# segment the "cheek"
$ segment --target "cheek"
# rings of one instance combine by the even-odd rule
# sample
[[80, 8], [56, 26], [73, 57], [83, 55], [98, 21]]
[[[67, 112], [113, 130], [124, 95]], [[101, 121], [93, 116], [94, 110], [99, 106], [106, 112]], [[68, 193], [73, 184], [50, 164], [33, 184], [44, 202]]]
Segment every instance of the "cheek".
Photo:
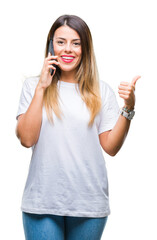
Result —
[[79, 50], [78, 48], [78, 53], [80, 56], [81, 58], [82, 54], [82, 48], [80, 48]]
[[77, 53], [76, 53], [79, 58], [80, 60], [82, 56], [82, 51], [80, 50], [78, 50]]
[[58, 55], [61, 50], [60, 47], [59, 47], [56, 45], [52, 46], [54, 47], [54, 51], [55, 55]]

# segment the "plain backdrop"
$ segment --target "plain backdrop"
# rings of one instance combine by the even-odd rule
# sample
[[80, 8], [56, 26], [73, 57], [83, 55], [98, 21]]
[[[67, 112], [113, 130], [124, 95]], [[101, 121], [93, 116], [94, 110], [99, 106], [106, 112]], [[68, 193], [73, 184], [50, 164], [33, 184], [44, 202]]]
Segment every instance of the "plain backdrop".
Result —
[[118, 97], [118, 86], [121, 81], [130, 82], [135, 75], [142, 75], [136, 85], [136, 114], [131, 123], [131, 127], [127, 138], [121, 150], [115, 157], [111, 157], [104, 153], [108, 171], [111, 213], [101, 239], [111, 240], [115, 239], [126, 240], [138, 239], [147, 240], [157, 240], [156, 220], [157, 212], [157, 159], [156, 155], [157, 143], [156, 137], [157, 133], [156, 121], [157, 95], [157, 37], [156, 33], [157, 9], [155, 0], [133, 0], [71, 1], [59, 1], [47, 0], [41, 1], [7, 0], [0, 4], [0, 93], [0, 109], [1, 113], [0, 136], [1, 158], [0, 179], [0, 210], [1, 226], [0, 237], [7, 240], [14, 239], [24, 239], [20, 205], [29, 166], [31, 154], [31, 149], [27, 149], [21, 146], [15, 135], [16, 119], [16, 114], [23, 82], [26, 77], [39, 74], [43, 64], [45, 47], [47, 35], [52, 24], [60, 15], [67, 14], [78, 15], [86, 21], [92, 33], [95, 53], [99, 71], [100, 79], [107, 82], [112, 87], [116, 94], [119, 105], [123, 107], [123, 100]]

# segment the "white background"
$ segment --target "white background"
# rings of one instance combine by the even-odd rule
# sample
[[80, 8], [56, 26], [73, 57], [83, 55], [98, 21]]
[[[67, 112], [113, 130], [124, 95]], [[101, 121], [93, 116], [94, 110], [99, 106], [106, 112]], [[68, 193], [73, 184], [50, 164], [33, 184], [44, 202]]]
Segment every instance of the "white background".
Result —
[[31, 154], [31, 150], [21, 146], [15, 135], [16, 115], [22, 84], [26, 76], [36, 75], [39, 74], [43, 63], [46, 40], [48, 32], [53, 22], [62, 14], [74, 14], [79, 16], [84, 19], [90, 28], [92, 33], [95, 51], [100, 77], [104, 81], [108, 82], [115, 92], [120, 106], [123, 106], [123, 100], [118, 97], [118, 86], [121, 81], [131, 81], [134, 76], [139, 74], [141, 76], [136, 85], [136, 115], [132, 122], [129, 134], [120, 152], [113, 158], [104, 153], [107, 163], [109, 182], [111, 214], [103, 234], [102, 239], [113, 240], [113, 239], [130, 240], [135, 239], [150, 240], [157, 240], [157, 234], [156, 222], [157, 214], [157, 196], [156, 192], [157, 186], [157, 159], [156, 154], [157, 142], [156, 138], [157, 130], [156, 124], [157, 92], [157, 73], [156, 69], [157, 65], [157, 37], [156, 33], [157, 13], [156, 1], [135, 0], [81, 1], [68, 0], [66, 1], [61, 0], [57, 1], [50, 0], [40, 1], [31, 0], [24, 1], [22, 0], [6, 1], [0, 6], [0, 38], [1, 42], [0, 47], [0, 106], [1, 114], [0, 135], [1, 157], [0, 180], [0, 202], [1, 228], [0, 237], [4, 239], [24, 239], [22, 221], [20, 207], [22, 195], [28, 171]]

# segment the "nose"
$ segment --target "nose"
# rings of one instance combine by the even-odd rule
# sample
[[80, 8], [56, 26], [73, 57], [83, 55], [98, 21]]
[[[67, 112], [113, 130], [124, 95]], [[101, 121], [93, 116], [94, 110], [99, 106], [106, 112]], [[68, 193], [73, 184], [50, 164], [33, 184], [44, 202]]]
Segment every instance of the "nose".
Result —
[[65, 48], [65, 52], [69, 53], [69, 52], [73, 51], [71, 49], [71, 44], [70, 43], [66, 43]]

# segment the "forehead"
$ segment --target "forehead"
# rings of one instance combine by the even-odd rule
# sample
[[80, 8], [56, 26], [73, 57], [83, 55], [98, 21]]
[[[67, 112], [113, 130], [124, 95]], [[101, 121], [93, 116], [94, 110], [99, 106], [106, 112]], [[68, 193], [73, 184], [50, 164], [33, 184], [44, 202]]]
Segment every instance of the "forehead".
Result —
[[62, 26], [57, 29], [56, 30], [54, 34], [54, 38], [58, 38], [73, 39], [80, 39], [80, 37], [78, 33], [73, 29], [68, 26], [64, 25], [66, 26]]

